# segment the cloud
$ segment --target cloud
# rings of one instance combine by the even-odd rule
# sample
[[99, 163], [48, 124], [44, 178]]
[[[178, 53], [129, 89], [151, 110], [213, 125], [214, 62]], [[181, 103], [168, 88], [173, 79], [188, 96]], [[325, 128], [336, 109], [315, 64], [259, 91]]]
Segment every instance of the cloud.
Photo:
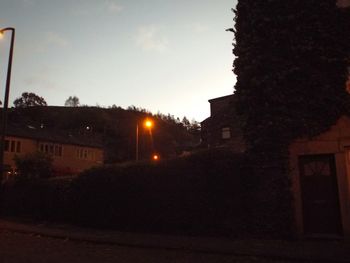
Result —
[[192, 25], [192, 29], [197, 33], [203, 33], [208, 31], [209, 29], [209, 27], [200, 23], [195, 23]]
[[110, 1], [106, 1], [106, 6], [108, 11], [113, 13], [117, 13], [123, 10], [123, 7], [119, 4], [113, 1], [109, 0]]
[[136, 44], [144, 50], [151, 51], [163, 52], [167, 50], [168, 48], [168, 42], [167, 38], [159, 34], [160, 28], [152, 25], [151, 26], [141, 27], [138, 30], [136, 37]]

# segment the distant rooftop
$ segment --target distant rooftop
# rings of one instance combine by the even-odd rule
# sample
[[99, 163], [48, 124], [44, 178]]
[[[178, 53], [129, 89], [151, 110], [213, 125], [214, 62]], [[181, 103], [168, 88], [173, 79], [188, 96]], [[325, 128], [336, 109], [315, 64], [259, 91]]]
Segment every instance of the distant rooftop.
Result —
[[233, 97], [234, 95], [235, 94], [232, 94], [228, 95], [215, 98], [214, 98], [207, 101], [210, 102], [220, 100], [226, 99], [230, 97]]
[[34, 126], [28, 125], [27, 126], [21, 125], [14, 125], [12, 124], [8, 126], [6, 134], [9, 136], [13, 136], [18, 137], [32, 139], [58, 143], [64, 144], [68, 144], [89, 147], [102, 148], [102, 141], [94, 136], [90, 134], [76, 134], [70, 133], [66, 131], [62, 131], [52, 130]]

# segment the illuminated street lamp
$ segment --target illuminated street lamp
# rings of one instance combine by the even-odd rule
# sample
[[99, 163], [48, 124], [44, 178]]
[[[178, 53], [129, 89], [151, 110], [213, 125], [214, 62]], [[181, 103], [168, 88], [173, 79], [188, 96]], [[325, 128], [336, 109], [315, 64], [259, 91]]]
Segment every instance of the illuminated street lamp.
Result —
[[152, 157], [153, 161], [159, 161], [160, 158], [158, 154], [154, 154]]
[[[139, 123], [137, 123], [136, 126], [136, 152], [135, 157], [136, 155], [136, 161], [140, 160], [139, 159]], [[143, 123], [144, 127], [150, 130], [153, 126], [154, 125], [152, 120], [148, 119], [146, 119]]]
[[9, 27], [8, 28], [4, 28], [0, 30], [0, 36], [3, 36], [5, 31], [12, 31], [11, 38], [10, 48], [9, 55], [7, 73], [5, 92], [4, 100], [4, 104], [2, 114], [2, 131], [1, 136], [0, 155], [0, 184], [2, 181], [2, 179], [4, 171], [4, 149], [5, 139], [7, 124], [7, 115], [8, 105], [10, 86], [11, 77], [12, 65], [13, 54], [15, 35], [15, 28]]

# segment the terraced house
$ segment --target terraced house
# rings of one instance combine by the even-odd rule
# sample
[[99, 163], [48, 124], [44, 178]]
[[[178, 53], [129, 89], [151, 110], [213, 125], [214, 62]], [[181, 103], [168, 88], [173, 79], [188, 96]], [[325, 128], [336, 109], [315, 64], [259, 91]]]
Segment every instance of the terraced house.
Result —
[[78, 135], [74, 135], [61, 132], [49, 131], [42, 128], [37, 128], [32, 126], [20, 127], [10, 126], [8, 130], [5, 142], [4, 164], [8, 169], [8, 174], [15, 174], [16, 168], [14, 160], [14, 156], [23, 156], [26, 154], [37, 152], [42, 152], [52, 157], [53, 162], [54, 176], [69, 175], [77, 174], [91, 167], [103, 164], [104, 158], [102, 145], [97, 139], [92, 136]]

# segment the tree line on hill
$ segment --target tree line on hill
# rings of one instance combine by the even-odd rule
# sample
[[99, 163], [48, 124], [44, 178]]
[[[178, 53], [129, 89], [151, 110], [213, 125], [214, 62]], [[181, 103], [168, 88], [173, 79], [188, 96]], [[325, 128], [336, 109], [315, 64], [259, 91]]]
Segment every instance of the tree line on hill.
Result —
[[[181, 125], [187, 130], [193, 133], [199, 133], [200, 129], [200, 123], [193, 119], [190, 121], [185, 115], [180, 121], [180, 118], [170, 114], [165, 115], [159, 112], [153, 116], [155, 117], [174, 124], [177, 125]], [[23, 92], [21, 96], [15, 99], [13, 103], [15, 108], [23, 108], [35, 106], [48, 106], [48, 105], [44, 98], [32, 92]], [[81, 105], [78, 97], [74, 95], [75, 96], [69, 96], [65, 102], [63, 106], [70, 107], [77, 107], [81, 106], [90, 107], [86, 105]], [[138, 107], [132, 105], [127, 108], [128, 111], [131, 111], [145, 113], [149, 115], [154, 115], [146, 109]], [[113, 104], [110, 108], [122, 108]]]
[[[10, 108], [8, 115], [8, 121], [10, 125], [35, 127], [39, 130], [44, 130], [47, 132], [59, 133], [65, 136], [72, 136], [86, 140], [94, 140], [103, 146], [105, 154], [105, 162], [110, 163], [130, 161], [135, 160], [135, 154], [136, 136], [135, 132], [137, 123], [140, 127], [139, 136], [139, 155], [140, 159], [146, 159], [151, 157], [153, 153], [158, 153], [163, 158], [173, 157], [187, 151], [196, 148], [200, 142], [200, 126], [196, 121], [191, 122], [185, 117], [182, 121], [170, 114], [166, 115], [161, 113], [153, 114], [143, 109], [134, 107], [127, 109], [123, 109], [120, 107], [103, 108], [99, 107], [66, 107], [44, 106], [34, 107], [33, 106]], [[154, 127], [151, 132], [143, 127], [141, 124], [145, 118], [152, 118], [155, 122]]]

